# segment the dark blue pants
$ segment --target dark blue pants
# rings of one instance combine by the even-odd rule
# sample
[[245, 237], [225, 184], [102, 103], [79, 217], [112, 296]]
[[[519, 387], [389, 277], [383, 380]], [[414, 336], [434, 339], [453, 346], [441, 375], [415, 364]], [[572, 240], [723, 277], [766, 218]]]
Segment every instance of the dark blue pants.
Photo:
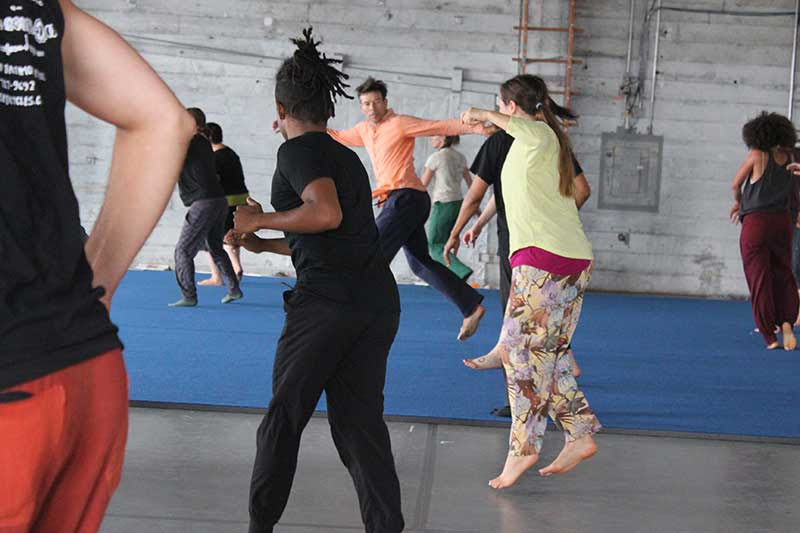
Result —
[[429, 253], [427, 237], [425, 231], [425, 226], [431, 207], [430, 198], [426, 192], [405, 188], [391, 192], [376, 220], [380, 236], [381, 246], [387, 261], [391, 262], [402, 246], [412, 272], [442, 294], [450, 301], [457, 306], [464, 317], [469, 316], [482, 301], [483, 296], [443, 265], [434, 260]]

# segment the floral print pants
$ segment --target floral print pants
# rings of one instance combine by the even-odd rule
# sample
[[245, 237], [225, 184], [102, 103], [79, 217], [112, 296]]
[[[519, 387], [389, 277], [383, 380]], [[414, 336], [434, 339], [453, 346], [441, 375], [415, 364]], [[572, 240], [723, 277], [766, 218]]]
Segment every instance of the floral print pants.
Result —
[[499, 341], [500, 352], [507, 379], [508, 396], [512, 414], [512, 422], [509, 454], [519, 456], [532, 455], [540, 453], [548, 415], [569, 441], [598, 432], [601, 426], [573, 377], [567, 350], [578, 321], [584, 293], [590, 277], [591, 266], [578, 274], [567, 276], [554, 274], [524, 264], [513, 269], [511, 292]]

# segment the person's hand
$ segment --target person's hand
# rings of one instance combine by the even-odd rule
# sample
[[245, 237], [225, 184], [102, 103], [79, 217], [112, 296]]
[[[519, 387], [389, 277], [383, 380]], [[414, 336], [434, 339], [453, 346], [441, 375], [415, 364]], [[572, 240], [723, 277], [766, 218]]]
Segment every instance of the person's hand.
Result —
[[463, 236], [463, 241], [466, 246], [474, 247], [477, 240], [482, 230], [481, 224], [475, 223], [467, 230]]
[[251, 252], [256, 253], [260, 251], [259, 244], [261, 239], [252, 233], [239, 233], [232, 229], [228, 231], [224, 238], [224, 243], [231, 246], [239, 246], [244, 248]]
[[789, 170], [795, 175], [800, 175], [800, 162], [793, 162], [788, 165], [787, 168]]
[[234, 214], [234, 228], [237, 233], [252, 233], [261, 229], [258, 225], [258, 218], [263, 212], [262, 206], [252, 198], [247, 197], [247, 205], [238, 206]]
[[482, 126], [485, 131], [486, 127], [483, 123], [486, 122], [486, 114], [485, 110], [473, 107], [471, 107], [461, 113], [461, 120], [463, 124], [471, 126]]
[[729, 217], [732, 223], [737, 224], [739, 223], [739, 216], [740, 206], [739, 202], [735, 202], [731, 209], [729, 213]]
[[501, 130], [499, 127], [492, 123], [487, 124], [481, 124], [480, 127], [481, 129], [480, 134], [484, 136], [489, 137]]
[[460, 245], [459, 242], [458, 236], [450, 235], [450, 236], [444, 247], [443, 252], [443, 258], [448, 268], [451, 264], [450, 255], [451, 251], [454, 257], [456, 256]]

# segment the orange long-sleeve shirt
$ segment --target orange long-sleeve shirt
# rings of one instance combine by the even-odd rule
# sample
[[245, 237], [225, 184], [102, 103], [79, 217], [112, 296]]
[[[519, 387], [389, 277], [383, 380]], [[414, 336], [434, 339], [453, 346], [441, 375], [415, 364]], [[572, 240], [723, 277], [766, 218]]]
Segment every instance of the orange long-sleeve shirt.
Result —
[[352, 128], [345, 130], [328, 130], [329, 134], [340, 143], [350, 146], [364, 146], [370, 157], [376, 177], [376, 186], [371, 196], [383, 199], [392, 191], [403, 188], [409, 188], [423, 191], [427, 190], [415, 172], [413, 153], [415, 137], [445, 135], [458, 135], [468, 133], [478, 133], [482, 129], [463, 125], [459, 119], [445, 120], [426, 120], [407, 115], [399, 115], [389, 109], [383, 120], [374, 126], [367, 121], [362, 121]]

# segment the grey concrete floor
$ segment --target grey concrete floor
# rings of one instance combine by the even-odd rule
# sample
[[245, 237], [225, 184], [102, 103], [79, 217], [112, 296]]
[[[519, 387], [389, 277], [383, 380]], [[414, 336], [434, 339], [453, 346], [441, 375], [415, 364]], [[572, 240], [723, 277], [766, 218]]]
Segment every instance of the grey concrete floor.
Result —
[[[796, 445], [605, 434], [598, 436], [599, 454], [569, 474], [545, 479], [531, 471], [513, 487], [497, 493], [485, 483], [500, 471], [507, 449], [507, 429], [393, 422], [389, 426], [402, 490], [404, 514], [409, 532], [551, 533], [582, 532], [800, 532], [800, 447]], [[254, 453], [255, 433], [261, 416], [248, 414], [133, 408], [124, 474], [102, 526], [101, 533], [247, 533], [247, 491]], [[297, 475], [286, 512], [276, 531], [283, 533], [353, 532], [362, 530], [353, 484], [338, 458], [324, 418], [313, 418], [304, 433]], [[541, 463], [547, 465], [562, 447], [562, 436], [551, 430], [546, 439]]]

